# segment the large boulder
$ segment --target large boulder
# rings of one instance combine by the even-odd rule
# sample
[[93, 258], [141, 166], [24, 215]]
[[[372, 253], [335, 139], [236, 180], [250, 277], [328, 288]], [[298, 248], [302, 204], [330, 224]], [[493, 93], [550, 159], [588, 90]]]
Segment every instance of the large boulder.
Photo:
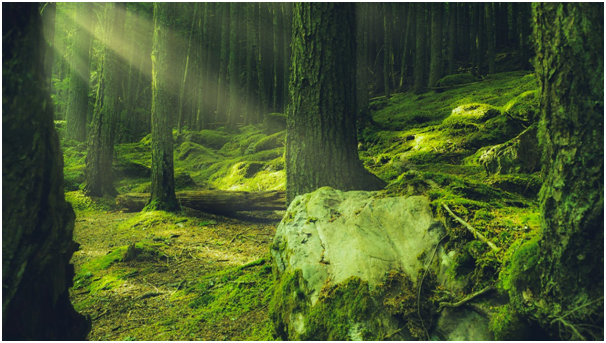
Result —
[[[271, 251], [277, 280], [277, 285], [270, 312], [277, 335], [284, 339], [298, 340], [305, 339], [333, 340], [389, 338], [407, 340], [413, 337], [409, 331], [401, 329], [401, 319], [383, 303], [389, 303], [388, 298], [396, 293], [412, 293], [418, 283], [419, 273], [428, 263], [445, 232], [441, 224], [433, 218], [428, 199], [420, 196], [375, 199], [376, 193], [359, 191], [344, 192], [325, 187], [314, 192], [299, 196], [292, 202], [284, 218], [278, 227]], [[385, 285], [394, 284], [393, 275], [401, 275], [406, 279], [399, 283], [409, 285], [408, 289], [394, 291]]]
[[532, 173], [540, 170], [540, 150], [538, 146], [537, 131], [536, 126], [531, 126], [516, 137], [505, 143], [488, 148], [478, 160], [485, 168], [488, 174]]

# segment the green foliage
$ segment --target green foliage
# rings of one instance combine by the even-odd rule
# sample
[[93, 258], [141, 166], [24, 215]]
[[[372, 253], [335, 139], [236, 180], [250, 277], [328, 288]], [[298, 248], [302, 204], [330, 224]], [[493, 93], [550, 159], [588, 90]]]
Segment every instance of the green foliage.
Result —
[[117, 209], [113, 198], [106, 196], [101, 198], [95, 197], [91, 197], [84, 195], [82, 191], [78, 190], [78, 191], [65, 192], [65, 199], [72, 204], [72, 206], [76, 212], [99, 211], [109, 211]]
[[475, 126], [501, 114], [499, 109], [491, 105], [475, 103], [467, 104], [458, 107], [453, 110], [451, 115], [443, 121], [443, 125], [450, 128], [464, 128], [467, 126]]

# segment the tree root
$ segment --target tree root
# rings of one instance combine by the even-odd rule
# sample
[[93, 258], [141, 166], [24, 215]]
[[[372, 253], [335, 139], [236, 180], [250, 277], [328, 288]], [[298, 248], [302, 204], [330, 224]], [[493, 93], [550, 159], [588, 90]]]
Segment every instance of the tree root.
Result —
[[494, 290], [494, 286], [488, 286], [483, 289], [477, 292], [473, 293], [469, 295], [463, 299], [455, 303], [449, 302], [440, 302], [439, 309], [438, 307], [438, 312], [440, 312], [443, 308], [447, 307], [454, 308], [459, 307], [464, 305], [468, 302], [479, 296], [484, 294], [492, 290]]
[[460, 223], [466, 227], [473, 235], [481, 241], [487, 244], [494, 252], [498, 252], [500, 248], [497, 248], [495, 244], [488, 240], [484, 235], [479, 232], [469, 224], [459, 217], [454, 214], [446, 204], [442, 204], [443, 207], [447, 210], [450, 215]]

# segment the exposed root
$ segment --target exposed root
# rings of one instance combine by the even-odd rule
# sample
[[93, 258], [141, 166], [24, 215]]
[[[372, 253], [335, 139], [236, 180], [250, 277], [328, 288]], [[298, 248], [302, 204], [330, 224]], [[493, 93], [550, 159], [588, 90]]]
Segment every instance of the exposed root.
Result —
[[438, 309], [439, 313], [443, 308], [447, 307], [454, 308], [459, 307], [464, 305], [468, 302], [479, 296], [484, 294], [492, 290], [494, 290], [494, 286], [488, 286], [483, 289], [477, 292], [471, 294], [463, 299], [459, 301], [454, 303], [450, 302], [440, 302], [440, 305]]
[[469, 224], [459, 217], [454, 214], [446, 204], [442, 204], [443, 207], [447, 210], [450, 215], [460, 223], [466, 227], [473, 235], [481, 241], [487, 244], [494, 252], [498, 252], [500, 248], [498, 248], [482, 234], [479, 232]]

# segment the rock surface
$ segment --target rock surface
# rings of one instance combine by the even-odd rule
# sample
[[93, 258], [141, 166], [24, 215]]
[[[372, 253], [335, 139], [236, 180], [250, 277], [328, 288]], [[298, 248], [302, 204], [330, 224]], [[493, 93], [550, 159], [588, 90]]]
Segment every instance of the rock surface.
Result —
[[[295, 198], [278, 228], [272, 249], [275, 270], [284, 285], [284, 276], [300, 270], [302, 290], [308, 296], [307, 303], [312, 307], [322, 300], [324, 288], [342, 283], [353, 278], [366, 282], [370, 291], [374, 290], [383, 282], [390, 271], [402, 271], [416, 284], [418, 271], [425, 266], [444, 233], [442, 225], [433, 218], [428, 199], [421, 196], [374, 199], [376, 193], [359, 191], [344, 192], [326, 187]], [[289, 339], [318, 338], [305, 327], [306, 318], [305, 310], [290, 314], [293, 321], [277, 324], [283, 328]], [[397, 322], [386, 313], [374, 312], [382, 325], [371, 337], [377, 338], [399, 330]], [[339, 339], [370, 338], [360, 334], [357, 328], [369, 326], [368, 318], [362, 318], [357, 322], [350, 319], [348, 337], [330, 337]], [[410, 339], [410, 335], [403, 330], [392, 338]]]
[[486, 151], [480, 158], [479, 161], [485, 168], [488, 174], [493, 174], [530, 173], [540, 170], [540, 153], [538, 148], [537, 131], [536, 126], [531, 126], [516, 137], [505, 143], [494, 146]]
[[[271, 250], [277, 286], [269, 310], [277, 337], [286, 340], [407, 340], [425, 338], [455, 340], [493, 340], [487, 315], [468, 308], [445, 309], [435, 318], [433, 327], [427, 324], [429, 332], [425, 331], [417, 320], [417, 301], [420, 277], [429, 264], [435, 278], [424, 277], [423, 290], [428, 297], [432, 289], [425, 290], [429, 283], [439, 284], [455, 293], [462, 292], [466, 281], [453, 279], [447, 272], [452, 268], [455, 251], [446, 252], [440, 243], [445, 234], [442, 224], [434, 218], [427, 198], [421, 196], [376, 198], [377, 192], [352, 191], [344, 192], [327, 187], [323, 187], [314, 192], [295, 197], [277, 230]], [[421, 311], [430, 316], [426, 298], [421, 297]]]

